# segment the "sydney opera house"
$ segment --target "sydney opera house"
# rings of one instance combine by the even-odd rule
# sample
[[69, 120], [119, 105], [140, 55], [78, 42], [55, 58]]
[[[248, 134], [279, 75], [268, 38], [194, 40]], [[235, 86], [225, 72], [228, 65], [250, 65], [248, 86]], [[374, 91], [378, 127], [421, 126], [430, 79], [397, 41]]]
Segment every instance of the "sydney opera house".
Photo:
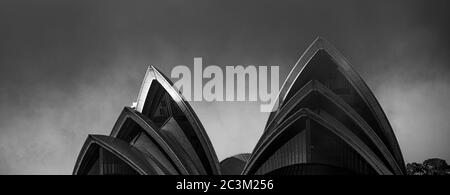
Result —
[[279, 109], [269, 114], [263, 134], [251, 154], [239, 154], [225, 159], [219, 163], [217, 156], [206, 132], [190, 105], [173, 86], [171, 82], [154, 67], [150, 67], [147, 71], [135, 105], [131, 107], [125, 107], [118, 118], [109, 135], [89, 135], [81, 149], [72, 174], [83, 175], [139, 174], [146, 175], [216, 175], [222, 174], [235, 175], [308, 175], [331, 174], [382, 175], [400, 175], [405, 174], [404, 160], [396, 138], [389, 122], [377, 100], [363, 80], [352, 68], [346, 59], [324, 39], [318, 37], [302, 55], [288, 76], [281, 89], [278, 97]]

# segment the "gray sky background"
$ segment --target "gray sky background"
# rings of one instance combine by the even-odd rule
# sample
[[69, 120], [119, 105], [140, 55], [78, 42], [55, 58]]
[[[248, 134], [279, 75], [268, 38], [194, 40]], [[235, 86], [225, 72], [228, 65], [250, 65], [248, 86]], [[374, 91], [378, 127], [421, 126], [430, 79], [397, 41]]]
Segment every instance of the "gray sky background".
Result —
[[[298, 57], [318, 35], [325, 37], [343, 53], [372, 89], [385, 111], [394, 129], [407, 162], [422, 161], [433, 156], [450, 160], [450, 102], [450, 88], [449, 3], [445, 1], [313, 1], [121, 1], [44, 1], [2, 0], [0, 4], [0, 174], [70, 174], [81, 147], [88, 133], [108, 134], [123, 107], [128, 106], [135, 100], [147, 65], [155, 65], [168, 77], [173, 66], [181, 64], [193, 66], [193, 57], [203, 57], [204, 65], [280, 65], [280, 83], [282, 83]], [[237, 153], [250, 152], [261, 134], [268, 114], [259, 112], [259, 103], [223, 103], [191, 102], [192, 106], [205, 126], [220, 160]]]

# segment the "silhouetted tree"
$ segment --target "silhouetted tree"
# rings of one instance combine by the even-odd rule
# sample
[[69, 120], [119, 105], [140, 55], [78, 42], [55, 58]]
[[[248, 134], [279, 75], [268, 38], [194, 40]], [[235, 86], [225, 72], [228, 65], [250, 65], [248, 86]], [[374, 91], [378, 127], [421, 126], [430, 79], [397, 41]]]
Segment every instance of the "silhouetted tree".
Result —
[[445, 160], [437, 158], [433, 158], [431, 159], [426, 160], [422, 163], [423, 164], [414, 162], [415, 163], [408, 163], [406, 168], [407, 170], [407, 174], [410, 175], [450, 175], [450, 167], [446, 162]]

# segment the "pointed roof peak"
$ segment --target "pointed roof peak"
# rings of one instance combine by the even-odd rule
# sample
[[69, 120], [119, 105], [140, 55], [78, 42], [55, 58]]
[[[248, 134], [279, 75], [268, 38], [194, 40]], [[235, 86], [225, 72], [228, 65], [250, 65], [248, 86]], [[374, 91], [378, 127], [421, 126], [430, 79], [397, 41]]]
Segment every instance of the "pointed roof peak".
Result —
[[307, 50], [314, 48], [316, 50], [323, 50], [327, 52], [328, 53], [333, 52], [337, 52], [337, 49], [325, 38], [321, 36], [317, 36], [314, 40], [310, 45]]
[[149, 69], [153, 71], [158, 71], [159, 73], [159, 70], [153, 65], [149, 65], [148, 68]]
[[314, 39], [313, 44], [316, 43], [324, 42], [327, 40], [325, 38], [321, 36], [318, 36]]

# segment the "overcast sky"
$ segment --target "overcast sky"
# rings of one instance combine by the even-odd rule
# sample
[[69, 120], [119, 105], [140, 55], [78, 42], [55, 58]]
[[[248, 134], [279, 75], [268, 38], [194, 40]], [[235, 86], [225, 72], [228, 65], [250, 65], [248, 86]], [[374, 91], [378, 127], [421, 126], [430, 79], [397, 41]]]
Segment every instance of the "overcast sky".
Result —
[[[169, 77], [172, 66], [182, 64], [193, 67], [193, 57], [203, 57], [203, 65], [280, 65], [280, 82], [283, 82], [293, 65], [310, 43], [319, 35], [329, 40], [350, 62], [372, 89], [390, 120], [403, 152], [406, 162], [421, 162], [427, 158], [438, 157], [450, 161], [450, 86], [449, 1], [375, 1], [371, 2], [355, 1], [246, 1], [105, 1], [47, 1], [1, 0], [0, 5], [0, 174], [70, 174], [81, 146], [88, 134], [108, 134], [123, 107], [128, 106], [135, 100], [147, 66], [153, 64]], [[268, 114], [259, 112], [259, 102], [235, 103], [223, 103], [191, 102], [192, 106], [202, 122], [212, 142], [220, 160], [240, 152], [251, 152], [263, 129]]]

